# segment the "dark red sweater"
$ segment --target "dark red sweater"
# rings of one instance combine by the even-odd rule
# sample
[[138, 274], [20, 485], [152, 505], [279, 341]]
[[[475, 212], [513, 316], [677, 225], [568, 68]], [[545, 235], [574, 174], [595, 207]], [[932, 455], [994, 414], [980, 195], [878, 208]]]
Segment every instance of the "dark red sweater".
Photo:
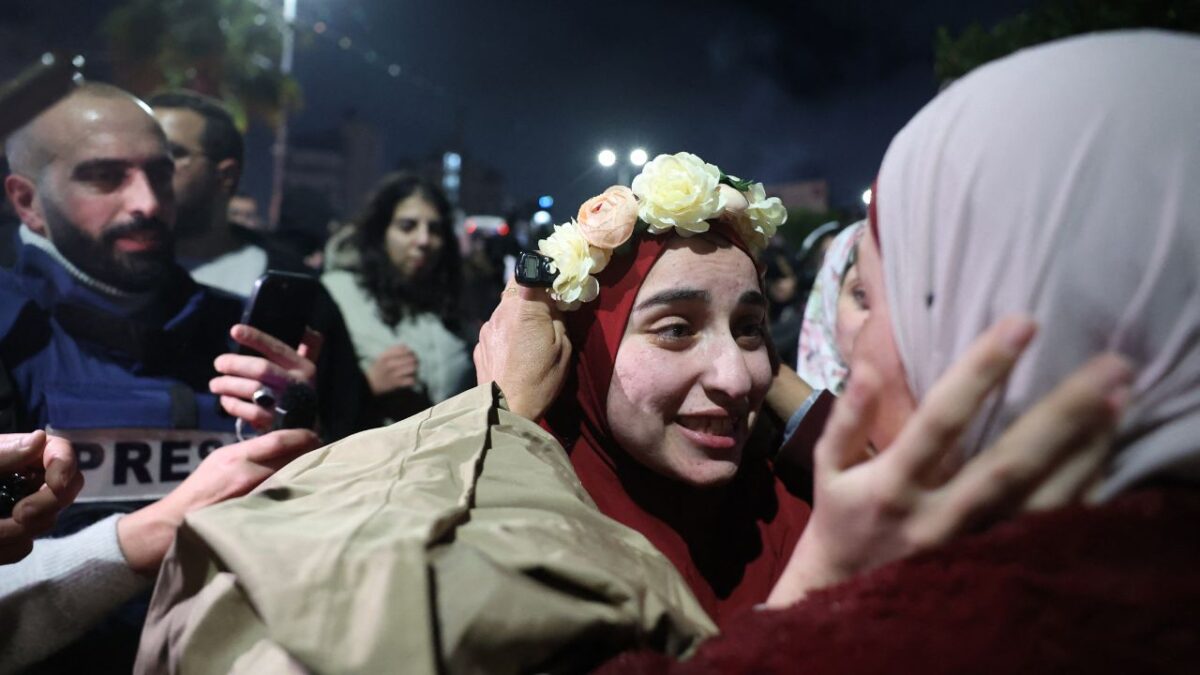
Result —
[[912, 559], [897, 562], [833, 588], [820, 591], [788, 610], [750, 613], [706, 644], [687, 662], [679, 663], [652, 652], [622, 654], [599, 670], [611, 674], [666, 673], [1134, 673], [1169, 672], [1200, 673], [1200, 490], [1156, 489], [1130, 493], [1097, 508], [1076, 507], [1027, 516]]

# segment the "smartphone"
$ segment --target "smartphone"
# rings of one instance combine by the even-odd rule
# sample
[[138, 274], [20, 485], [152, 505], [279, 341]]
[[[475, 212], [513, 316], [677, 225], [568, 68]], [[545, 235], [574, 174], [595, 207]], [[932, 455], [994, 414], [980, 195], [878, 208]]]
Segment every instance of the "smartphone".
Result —
[[[300, 345], [312, 313], [312, 308], [317, 296], [319, 280], [312, 276], [269, 270], [256, 281], [243, 313], [241, 323], [252, 326], [295, 348]], [[249, 355], [262, 356], [257, 351], [240, 345], [237, 353]]]

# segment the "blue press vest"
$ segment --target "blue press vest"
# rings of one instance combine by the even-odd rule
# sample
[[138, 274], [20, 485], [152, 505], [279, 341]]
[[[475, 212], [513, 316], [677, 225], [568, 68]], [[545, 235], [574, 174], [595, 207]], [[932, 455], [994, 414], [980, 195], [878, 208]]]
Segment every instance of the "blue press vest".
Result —
[[233, 348], [227, 332], [241, 315], [241, 299], [194, 283], [181, 268], [174, 271], [151, 305], [131, 315], [102, 293], [81, 283], [47, 253], [33, 246], [23, 246], [13, 271], [0, 270], [0, 360], [6, 365], [17, 392], [17, 424], [21, 432], [50, 427], [58, 431], [107, 429], [193, 429], [232, 434], [235, 420], [221, 410], [217, 398], [208, 391], [208, 381], [214, 376], [213, 359]]
[[[216, 398], [208, 392], [208, 381], [216, 375], [212, 364], [216, 356], [233, 350], [227, 329], [240, 319], [241, 299], [193, 283], [182, 269], [177, 269], [153, 306], [128, 317], [105, 295], [79, 282], [60, 264], [39, 248], [23, 246], [17, 266], [10, 272], [0, 270], [0, 325], [6, 364], [22, 397], [21, 429], [30, 430], [48, 425], [62, 429], [108, 427], [191, 428], [232, 431], [233, 419], [219, 412]], [[87, 323], [111, 337], [107, 343], [63, 324]], [[157, 313], [163, 317], [150, 324], [142, 324], [137, 317]]]

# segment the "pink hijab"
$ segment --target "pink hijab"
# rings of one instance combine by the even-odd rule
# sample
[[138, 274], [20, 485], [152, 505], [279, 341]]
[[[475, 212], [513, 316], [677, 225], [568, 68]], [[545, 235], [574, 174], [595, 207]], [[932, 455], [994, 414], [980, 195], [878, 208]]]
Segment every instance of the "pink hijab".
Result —
[[1041, 330], [1000, 396], [969, 437], [966, 452], [977, 452], [1019, 414], [1079, 365], [1102, 350], [1115, 350], [1132, 359], [1138, 370], [1131, 406], [1122, 421], [1117, 460], [1101, 489], [1105, 498], [1151, 476], [1200, 480], [1200, 76], [1200, 38], [1157, 31], [1125, 31], [1074, 38], [1023, 51], [982, 68], [953, 85], [922, 110], [894, 139], [885, 157], [878, 180], [876, 212], [893, 331], [911, 389], [919, 399], [983, 329], [1005, 313], [1029, 312]]

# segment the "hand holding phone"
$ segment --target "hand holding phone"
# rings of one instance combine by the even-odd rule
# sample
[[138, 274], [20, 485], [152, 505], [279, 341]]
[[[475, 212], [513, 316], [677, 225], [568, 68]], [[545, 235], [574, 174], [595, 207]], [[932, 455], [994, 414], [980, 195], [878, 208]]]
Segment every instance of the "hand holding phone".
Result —
[[[299, 346], [309, 321], [317, 294], [319, 281], [311, 276], [269, 270], [256, 281], [243, 313], [241, 323], [255, 328], [273, 337], [294, 349]], [[238, 354], [261, 356], [256, 350], [239, 345]]]
[[310, 395], [315, 381], [315, 348], [305, 340], [309, 316], [318, 291], [316, 279], [308, 276], [269, 271], [258, 280], [244, 310], [242, 323], [231, 328], [231, 335], [238, 344], [237, 353], [220, 355], [215, 362], [216, 370], [222, 375], [210, 381], [209, 390], [218, 395], [223, 409], [261, 432], [281, 424], [291, 426], [310, 426], [315, 415], [314, 394]]

